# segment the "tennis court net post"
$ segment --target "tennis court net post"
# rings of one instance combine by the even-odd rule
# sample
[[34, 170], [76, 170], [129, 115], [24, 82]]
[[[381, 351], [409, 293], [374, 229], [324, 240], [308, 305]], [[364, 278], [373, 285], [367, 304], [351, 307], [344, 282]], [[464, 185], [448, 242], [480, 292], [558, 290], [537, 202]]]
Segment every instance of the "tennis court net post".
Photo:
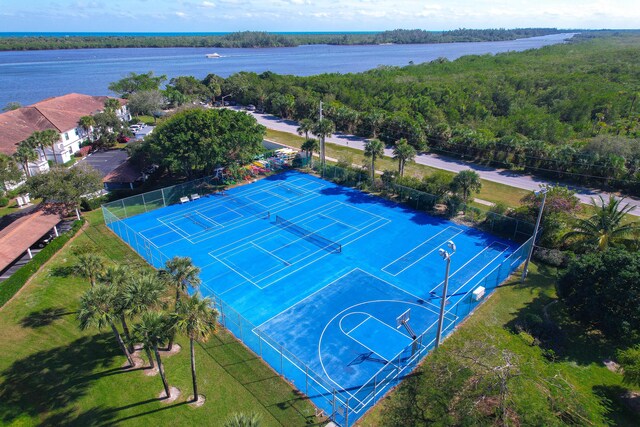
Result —
[[280, 225], [284, 229], [330, 252], [341, 253], [342, 251], [342, 245], [339, 243], [328, 239], [310, 230], [308, 230], [290, 221], [285, 219], [278, 215], [276, 215], [275, 220], [276, 225]]

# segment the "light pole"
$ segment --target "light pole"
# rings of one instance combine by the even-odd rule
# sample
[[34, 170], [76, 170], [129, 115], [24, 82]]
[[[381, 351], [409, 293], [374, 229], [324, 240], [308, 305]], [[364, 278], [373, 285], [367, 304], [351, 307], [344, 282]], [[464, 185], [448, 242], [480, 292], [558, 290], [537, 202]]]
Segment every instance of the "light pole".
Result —
[[456, 252], [456, 246], [454, 242], [450, 240], [446, 243], [448, 247], [452, 252], [450, 253], [443, 249], [439, 249], [439, 253], [446, 262], [446, 266], [445, 277], [442, 295], [441, 300], [441, 305], [438, 325], [435, 346], [436, 350], [438, 348], [441, 340], [444, 318], [449, 277], [451, 258]]
[[539, 227], [544, 209], [546, 198], [549, 188], [545, 187], [535, 192], [535, 196], [543, 195], [543, 198], [538, 215], [534, 231], [533, 238], [524, 267], [521, 278], [521, 283], [523, 283], [528, 273], [528, 268], [538, 234]]
[[224, 99], [229, 97], [233, 95], [231, 94], [227, 94], [229, 95], [222, 96], [221, 101], [221, 107], [224, 107], [225, 106]]

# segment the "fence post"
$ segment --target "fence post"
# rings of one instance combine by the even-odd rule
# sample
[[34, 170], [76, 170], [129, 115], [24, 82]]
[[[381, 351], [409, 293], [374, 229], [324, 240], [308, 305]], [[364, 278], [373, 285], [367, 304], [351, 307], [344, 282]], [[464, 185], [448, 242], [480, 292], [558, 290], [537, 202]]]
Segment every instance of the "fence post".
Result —
[[309, 396], [308, 391], [308, 366], [305, 365], [305, 395], [308, 396]]
[[260, 331], [258, 330], [257, 329], [257, 333], [259, 341], [259, 345], [260, 357], [263, 358], [262, 349], [262, 339], [260, 335]]
[[124, 199], [121, 199], [122, 205], [124, 211], [125, 219], [128, 217], [127, 214], [126, 207], [124, 203]]
[[242, 319], [239, 313], [238, 314], [238, 322], [240, 334], [240, 340], [244, 342], [243, 338], [242, 323]]
[[280, 345], [280, 359], [281, 369], [280, 371], [282, 376], [284, 376], [283, 365], [283, 347], [284, 346]]
[[334, 420], [335, 420], [336, 408], [336, 392], [335, 388], [333, 388], [332, 395], [332, 415], [331, 419]]
[[141, 195], [143, 203], [144, 209], [145, 209], [145, 213], [147, 212], [147, 208], [146, 203], [144, 196], [144, 193], [141, 194]]
[[167, 206], [166, 203], [164, 192], [164, 188], [161, 188], [161, 193], [163, 202], [163, 206], [165, 207]]
[[346, 398], [345, 409], [345, 427], [349, 427], [348, 417], [349, 409], [349, 397]]
[[517, 232], [520, 220], [516, 220], [516, 226], [514, 232], [513, 237], [514, 241], [517, 233]]

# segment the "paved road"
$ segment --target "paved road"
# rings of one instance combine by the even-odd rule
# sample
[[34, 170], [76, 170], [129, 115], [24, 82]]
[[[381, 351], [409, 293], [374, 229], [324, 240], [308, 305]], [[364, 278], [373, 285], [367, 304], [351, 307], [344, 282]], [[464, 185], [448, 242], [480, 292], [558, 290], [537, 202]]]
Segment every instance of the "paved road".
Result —
[[[463, 170], [470, 169], [475, 170], [483, 179], [527, 190], [538, 190], [542, 184], [548, 184], [555, 185], [554, 181], [504, 169], [498, 169], [466, 162], [461, 160], [433, 154], [422, 154], [416, 157], [415, 162], [421, 164], [457, 173]], [[278, 117], [266, 114], [250, 113], [257, 119], [259, 123], [271, 129], [296, 134], [297, 122], [289, 120], [284, 120]], [[360, 137], [338, 133], [330, 138], [327, 138], [326, 142], [363, 150], [366, 139]], [[591, 198], [601, 194], [607, 199], [608, 193], [585, 187], [572, 185], [568, 187], [574, 191], [581, 202], [590, 204]], [[637, 207], [631, 214], [640, 217], [640, 199], [628, 197], [624, 201]], [[385, 155], [392, 157], [392, 149], [386, 148]]]

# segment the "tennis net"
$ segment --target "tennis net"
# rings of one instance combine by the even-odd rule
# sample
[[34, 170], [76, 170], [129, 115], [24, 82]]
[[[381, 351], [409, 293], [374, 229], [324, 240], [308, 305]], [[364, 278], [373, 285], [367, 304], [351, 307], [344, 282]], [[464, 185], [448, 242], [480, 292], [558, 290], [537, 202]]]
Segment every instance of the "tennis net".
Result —
[[340, 253], [342, 248], [340, 243], [335, 242], [323, 237], [316, 233], [306, 229], [290, 221], [285, 219], [278, 215], [276, 215], [276, 224], [281, 226], [286, 230], [330, 252], [335, 252]]
[[260, 209], [254, 205], [245, 201], [240, 198], [228, 194], [224, 194], [225, 198], [242, 209], [252, 214], [257, 217], [265, 219], [270, 219], [270, 213], [268, 210], [264, 210]]

